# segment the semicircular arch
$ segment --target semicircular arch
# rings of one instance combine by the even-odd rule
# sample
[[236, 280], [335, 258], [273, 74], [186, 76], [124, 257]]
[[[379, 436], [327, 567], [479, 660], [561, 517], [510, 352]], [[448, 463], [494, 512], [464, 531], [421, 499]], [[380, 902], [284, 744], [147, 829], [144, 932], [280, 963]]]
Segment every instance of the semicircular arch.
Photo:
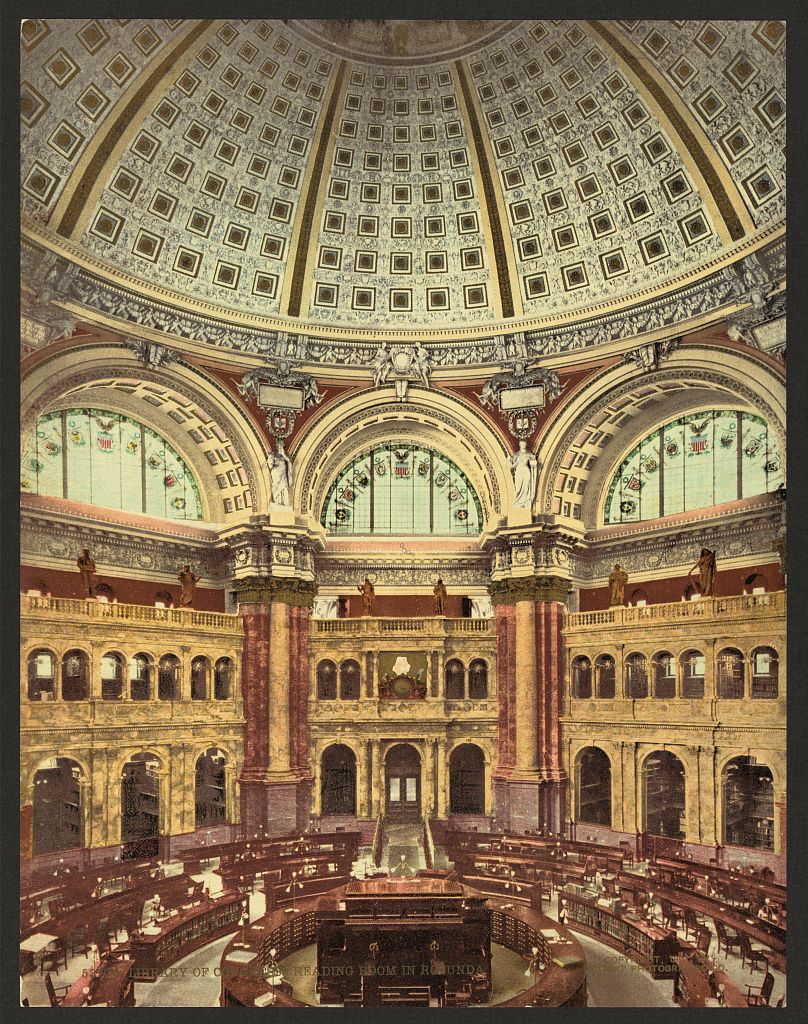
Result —
[[508, 466], [509, 452], [495, 430], [466, 405], [444, 393], [413, 391], [405, 402], [397, 402], [393, 390], [385, 388], [379, 391], [363, 391], [335, 404], [311, 428], [292, 452], [295, 465], [293, 504], [295, 508], [318, 519], [330, 487], [340, 472], [355, 458], [371, 447], [375, 441], [412, 443], [436, 450], [447, 457], [464, 472], [481, 502], [486, 529], [513, 504], [513, 482]]
[[[77, 405], [100, 405], [144, 423], [171, 444], [190, 467], [200, 486], [205, 521], [232, 521], [268, 508], [270, 497], [268, 453], [264, 439], [239, 402], [220, 383], [198, 369], [180, 361], [153, 369], [145, 368], [128, 348], [120, 345], [104, 344], [66, 349], [39, 363], [23, 380], [21, 399], [21, 432], [26, 435], [42, 415]], [[228, 459], [226, 469], [237, 472], [235, 484], [225, 475], [226, 486], [222, 488], [215, 467], [220, 461], [219, 449], [237, 456]], [[230, 497], [232, 510], [226, 511], [223, 498]], [[251, 493], [251, 507], [243, 497], [246, 489]]]

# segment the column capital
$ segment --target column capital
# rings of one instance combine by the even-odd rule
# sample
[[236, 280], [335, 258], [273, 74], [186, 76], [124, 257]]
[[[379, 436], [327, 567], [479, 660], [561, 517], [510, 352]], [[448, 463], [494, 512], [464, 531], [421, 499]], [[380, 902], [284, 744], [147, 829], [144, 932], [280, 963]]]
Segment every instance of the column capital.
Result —
[[292, 578], [280, 578], [268, 575], [251, 575], [234, 580], [232, 586], [238, 604], [256, 604], [283, 603], [291, 606], [311, 608], [318, 589], [314, 581]]
[[566, 603], [569, 587], [569, 581], [563, 577], [530, 575], [522, 577], [513, 577], [492, 582], [489, 586], [489, 591], [493, 605], [506, 604], [515, 604], [522, 601]]

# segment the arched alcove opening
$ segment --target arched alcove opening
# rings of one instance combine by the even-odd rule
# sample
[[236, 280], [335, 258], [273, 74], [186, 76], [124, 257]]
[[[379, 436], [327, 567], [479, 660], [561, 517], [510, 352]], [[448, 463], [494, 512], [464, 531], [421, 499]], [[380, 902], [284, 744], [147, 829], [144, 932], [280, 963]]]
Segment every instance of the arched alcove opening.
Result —
[[474, 744], [464, 742], [452, 751], [449, 762], [450, 794], [450, 812], [460, 814], [483, 814], [485, 805], [485, 762], [482, 750]]
[[352, 749], [345, 744], [333, 744], [323, 752], [321, 760], [321, 814], [325, 816], [330, 815], [351, 815], [356, 813], [356, 758]]

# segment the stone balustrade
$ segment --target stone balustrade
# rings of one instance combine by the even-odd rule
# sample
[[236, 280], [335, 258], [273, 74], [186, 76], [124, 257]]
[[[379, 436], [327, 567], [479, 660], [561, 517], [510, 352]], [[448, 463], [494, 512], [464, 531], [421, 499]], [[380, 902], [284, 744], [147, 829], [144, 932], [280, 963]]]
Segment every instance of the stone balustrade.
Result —
[[494, 619], [452, 619], [441, 616], [435, 617], [376, 617], [364, 616], [360, 618], [340, 619], [311, 619], [311, 631], [314, 636], [383, 636], [393, 634], [417, 634], [426, 637], [436, 637], [464, 635], [495, 637], [496, 632]]
[[184, 608], [163, 608], [155, 606], [107, 602], [90, 599], [33, 596], [21, 595], [21, 617], [35, 619], [82, 621], [97, 623], [115, 623], [125, 626], [159, 627], [162, 631], [167, 627], [177, 627], [181, 630], [243, 634], [241, 615]]
[[573, 629], [612, 626], [640, 626], [674, 624], [690, 621], [725, 620], [733, 618], [746, 618], [753, 616], [757, 620], [768, 615], [773, 617], [784, 616], [786, 608], [785, 591], [758, 594], [717, 597], [630, 607], [616, 606], [606, 609], [586, 612], [566, 613], [564, 627], [567, 632]]

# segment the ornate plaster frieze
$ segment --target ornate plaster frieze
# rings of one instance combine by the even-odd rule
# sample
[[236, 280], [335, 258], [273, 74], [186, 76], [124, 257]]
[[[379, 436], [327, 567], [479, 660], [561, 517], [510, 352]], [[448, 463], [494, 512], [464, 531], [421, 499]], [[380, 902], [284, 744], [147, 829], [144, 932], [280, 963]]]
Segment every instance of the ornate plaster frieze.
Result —
[[624, 361], [632, 363], [640, 370], [646, 370], [655, 369], [672, 354], [673, 350], [678, 344], [680, 339], [671, 338], [651, 343], [629, 351], [624, 354]]
[[317, 581], [322, 589], [344, 588], [346, 579], [356, 577], [359, 581], [366, 574], [375, 585], [409, 588], [418, 587], [433, 587], [437, 576], [443, 578], [449, 589], [464, 587], [486, 588], [489, 582], [488, 560], [484, 555], [474, 559], [462, 558], [419, 559], [397, 562], [393, 560], [375, 558], [371, 555], [358, 555], [351, 558], [342, 557], [332, 560], [326, 555], [315, 559]]
[[171, 364], [176, 361], [177, 355], [171, 348], [155, 344], [146, 340], [135, 338], [124, 338], [124, 344], [133, 351], [148, 369], [154, 369]]
[[617, 538], [605, 538], [586, 542], [572, 554], [571, 570], [575, 580], [584, 583], [607, 579], [616, 561], [630, 574], [689, 568], [695, 563], [703, 546], [716, 550], [718, 560], [747, 557], [774, 561], [777, 556], [776, 546], [780, 524], [779, 510], [769, 506], [758, 511], [739, 515], [728, 515], [717, 521], [697, 520], [661, 532], [658, 526], [646, 533], [634, 533]]
[[143, 574], [146, 578], [161, 580], [168, 574], [173, 580], [182, 564], [192, 564], [207, 585], [224, 586], [229, 574], [228, 558], [224, 550], [215, 548], [211, 542], [152, 535], [137, 529], [116, 529], [86, 520], [75, 522], [63, 517], [56, 518], [24, 511], [21, 516], [20, 551], [22, 563], [75, 571], [76, 556], [84, 546], [89, 547], [98, 566], [99, 575], [120, 573], [125, 576]]
[[[423, 342], [431, 368], [492, 366], [516, 355], [525, 358], [558, 355], [637, 338], [668, 328], [681, 330], [686, 321], [746, 305], [754, 288], [767, 295], [785, 278], [785, 240], [782, 236], [756, 253], [743, 256], [692, 284], [630, 307], [624, 311], [588, 316], [580, 313], [571, 321], [531, 329], [520, 335], [480, 331], [485, 336], [471, 340], [448, 337], [444, 340]], [[129, 333], [134, 326], [162, 333], [167, 336], [270, 359], [292, 359], [311, 366], [372, 367], [378, 341], [319, 337], [311, 334], [236, 325], [202, 313], [188, 312], [108, 281], [62, 257], [22, 241], [22, 276], [37, 294], [37, 303], [68, 305], [120, 322], [121, 330]]]

